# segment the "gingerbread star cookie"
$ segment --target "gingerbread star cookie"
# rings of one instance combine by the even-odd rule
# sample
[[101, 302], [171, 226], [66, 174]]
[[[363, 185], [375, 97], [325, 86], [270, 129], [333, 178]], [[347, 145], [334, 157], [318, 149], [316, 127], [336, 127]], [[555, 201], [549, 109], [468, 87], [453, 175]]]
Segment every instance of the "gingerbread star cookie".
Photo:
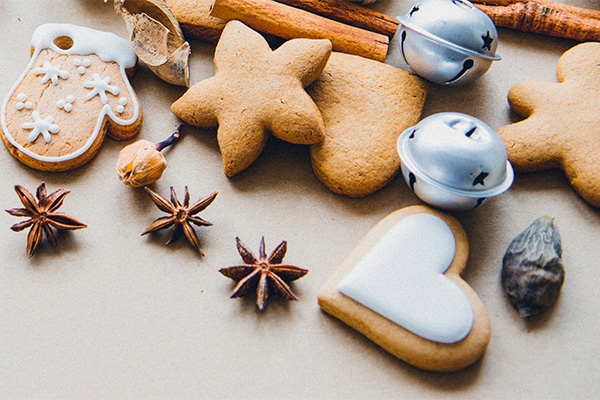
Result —
[[562, 55], [558, 63], [557, 74], [559, 83], [537, 82], [522, 82], [511, 88], [508, 97], [511, 108], [526, 119], [520, 122], [508, 125], [497, 130], [507, 148], [510, 161], [517, 171], [532, 171], [553, 168], [559, 168], [563, 170], [573, 187], [584, 200], [596, 207], [600, 207], [600, 112], [600, 43], [591, 42], [579, 44]]
[[197, 83], [171, 106], [173, 113], [188, 124], [204, 128], [218, 127], [217, 138], [222, 155], [224, 172], [228, 176], [233, 176], [248, 167], [260, 154], [266, 143], [269, 132], [280, 139], [297, 144], [313, 144], [324, 140], [324, 125], [320, 112], [304, 88], [314, 81], [323, 71], [331, 53], [331, 42], [327, 40], [294, 39], [285, 43], [273, 52], [262, 36], [238, 21], [231, 21], [226, 26], [216, 49], [214, 60], [216, 69], [215, 76]]

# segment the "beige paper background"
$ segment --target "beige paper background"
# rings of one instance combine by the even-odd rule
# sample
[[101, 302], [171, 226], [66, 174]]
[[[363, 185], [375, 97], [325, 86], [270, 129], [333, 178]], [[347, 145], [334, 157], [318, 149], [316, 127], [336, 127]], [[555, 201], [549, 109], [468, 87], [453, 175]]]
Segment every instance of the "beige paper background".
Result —
[[[453, 214], [463, 225], [470, 240], [471, 256], [464, 276], [486, 304], [492, 321], [492, 339], [483, 360], [466, 370], [450, 374], [425, 373], [399, 361], [319, 309], [315, 296], [326, 279], [371, 227], [391, 212], [419, 202], [399, 176], [380, 192], [363, 199], [351, 199], [331, 193], [312, 174], [307, 148], [271, 140], [259, 160], [233, 179], [225, 178], [214, 133], [187, 128], [181, 142], [164, 153], [170, 163], [163, 177], [153, 188], [165, 196], [172, 184], [181, 197], [187, 184], [193, 201], [218, 189], [218, 199], [200, 215], [215, 226], [197, 230], [207, 257], [200, 258], [184, 239], [165, 247], [166, 233], [142, 238], [138, 235], [161, 214], [142, 190], [124, 186], [116, 177], [115, 163], [123, 144], [107, 138], [97, 156], [84, 167], [65, 173], [41, 173], [23, 165], [0, 148], [0, 208], [20, 207], [13, 185], [20, 184], [32, 191], [44, 180], [50, 192], [61, 187], [71, 190], [61, 210], [90, 225], [87, 229], [59, 235], [58, 250], [45, 243], [31, 260], [25, 256], [26, 234], [9, 230], [19, 219], [0, 212], [0, 397], [13, 399], [50, 398], [70, 399], [93, 398], [507, 398], [594, 398], [600, 396], [600, 340], [599, 212], [580, 200], [559, 171], [519, 174], [511, 191], [470, 212]], [[496, 128], [518, 119], [506, 103], [509, 87], [523, 80], [556, 81], [556, 59], [576, 42], [500, 29], [499, 53], [503, 56], [480, 81], [462, 88], [431, 87], [423, 116], [443, 111], [460, 111], [476, 116]], [[555, 216], [563, 241], [566, 282], [554, 310], [526, 324], [506, 301], [499, 280], [502, 256], [511, 239], [544, 213]], [[0, 5], [0, 96], [5, 96], [29, 61], [29, 40], [36, 26], [48, 22], [69, 22], [126, 35], [124, 23], [110, 5], [98, 0], [1, 0]], [[310, 270], [309, 274], [292, 286], [301, 301], [286, 303], [272, 299], [262, 313], [258, 311], [252, 298], [229, 300], [233, 282], [217, 273], [218, 268], [241, 263], [234, 244], [237, 235], [255, 251], [263, 234], [269, 251], [285, 238], [289, 249], [285, 261]], [[185, 90], [162, 82], [142, 64], [132, 82], [145, 112], [141, 137], [155, 142], [166, 138], [179, 123], [168, 108]], [[191, 83], [213, 76], [213, 46], [192, 40]], [[392, 15], [405, 14], [415, 2], [379, 0], [374, 8]], [[597, 0], [572, 0], [570, 4], [600, 9]], [[393, 45], [387, 62], [394, 63], [399, 57]]]

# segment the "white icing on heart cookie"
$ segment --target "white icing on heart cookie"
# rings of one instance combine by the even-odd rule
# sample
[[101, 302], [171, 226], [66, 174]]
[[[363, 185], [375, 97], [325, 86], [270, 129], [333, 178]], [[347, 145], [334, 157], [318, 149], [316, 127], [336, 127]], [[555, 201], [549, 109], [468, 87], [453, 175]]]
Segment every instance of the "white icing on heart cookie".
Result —
[[141, 123], [141, 109], [128, 79], [126, 70], [136, 65], [137, 57], [130, 42], [111, 33], [68, 24], [45, 24], [38, 27], [32, 37], [33, 54], [29, 63], [3, 102], [0, 117], [4, 142], [13, 155], [34, 168], [49, 170], [62, 170], [49, 164], [62, 164], [66, 170], [71, 159], [76, 166], [90, 159], [97, 150], [104, 136], [105, 128], [109, 119], [121, 127], [115, 134], [118, 139], [126, 139], [136, 134]]
[[406, 329], [426, 339], [441, 343], [455, 343], [464, 339], [472, 329], [474, 321], [473, 309], [469, 300], [463, 291], [444, 274], [455, 258], [456, 243], [451, 229], [442, 219], [430, 214], [414, 214], [395, 224], [339, 284], [337, 288], [342, 293]]

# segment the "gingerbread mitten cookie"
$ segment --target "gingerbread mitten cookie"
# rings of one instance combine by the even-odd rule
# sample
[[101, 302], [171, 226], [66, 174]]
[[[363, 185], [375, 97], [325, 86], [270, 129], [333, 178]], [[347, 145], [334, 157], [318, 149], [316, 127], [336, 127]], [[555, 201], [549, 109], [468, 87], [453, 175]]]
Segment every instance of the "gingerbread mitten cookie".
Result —
[[137, 59], [130, 42], [111, 33], [68, 24], [44, 24], [37, 28], [32, 37], [32, 55], [31, 60], [3, 103], [1, 111], [2, 140], [12, 154], [18, 159], [32, 168], [48, 171], [62, 171], [80, 166], [92, 158], [98, 150], [107, 132], [114, 139], [127, 139], [138, 133], [142, 122], [142, 112], [137, 98], [129, 82], [127, 72], [133, 72]]
[[266, 143], [268, 131], [280, 139], [297, 144], [313, 144], [322, 141], [325, 135], [322, 117], [317, 107], [304, 89], [321, 74], [331, 53], [331, 42], [327, 40], [294, 39], [285, 43], [273, 52], [262, 36], [238, 21], [230, 21], [224, 30], [215, 52], [216, 75], [196, 84], [170, 107], [174, 114], [187, 123], [204, 128], [218, 127], [217, 136], [223, 159], [223, 168], [226, 176], [233, 176], [249, 166], [260, 154]]
[[590, 42], [577, 45], [563, 54], [559, 60], [557, 72], [559, 83], [541, 82], [522, 82], [511, 88], [508, 97], [511, 108], [526, 119], [520, 122], [508, 125], [497, 130], [507, 148], [510, 161], [517, 171], [532, 171], [553, 168], [559, 168], [563, 170], [574, 188], [585, 201], [596, 207], [600, 207], [600, 112], [600, 43]]

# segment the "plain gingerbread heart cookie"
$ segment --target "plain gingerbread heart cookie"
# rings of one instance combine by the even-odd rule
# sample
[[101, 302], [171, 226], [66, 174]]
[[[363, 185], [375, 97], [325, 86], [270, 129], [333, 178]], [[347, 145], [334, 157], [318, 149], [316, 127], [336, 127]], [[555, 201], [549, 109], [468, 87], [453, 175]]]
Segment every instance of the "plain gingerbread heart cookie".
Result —
[[456, 371], [473, 364], [484, 354], [491, 336], [491, 323], [485, 307], [475, 292], [460, 276], [466, 265], [468, 254], [468, 242], [464, 230], [454, 218], [425, 206], [413, 206], [392, 213], [377, 224], [362, 240], [330, 278], [318, 294], [319, 305], [325, 311], [361, 333], [395, 356], [419, 368], [434, 371]]
[[223, 159], [223, 168], [226, 176], [233, 176], [248, 167], [261, 153], [266, 143], [269, 132], [280, 139], [297, 144], [312, 144], [322, 141], [325, 135], [322, 117], [317, 107], [304, 89], [321, 74], [331, 54], [331, 42], [326, 40], [294, 39], [286, 42], [273, 52], [263, 37], [239, 21], [230, 21], [225, 28], [216, 49], [214, 59], [216, 70], [216, 76], [197, 83], [172, 105], [172, 113], [190, 125], [206, 128], [218, 127], [217, 136]]
[[48, 171], [63, 171], [82, 165], [96, 154], [107, 132], [114, 139], [127, 139], [137, 134], [141, 127], [142, 113], [138, 100], [129, 82], [127, 74], [136, 66], [137, 58], [130, 42], [111, 33], [68, 24], [46, 24], [38, 27], [32, 36], [32, 53], [31, 60], [3, 103], [1, 111], [2, 140], [11, 153], [19, 160], [32, 168]]
[[375, 61], [357, 56], [333, 52], [323, 73], [307, 90], [321, 112], [325, 125], [326, 136], [324, 141], [311, 146], [311, 157], [313, 169], [317, 177], [334, 192], [354, 197], [366, 196], [384, 187], [398, 172], [400, 161], [396, 147], [399, 135], [406, 129], [418, 122], [427, 95], [428, 85], [424, 80], [409, 72]]
[[517, 171], [533, 171], [559, 167], [564, 171], [571, 184], [583, 199], [595, 207], [600, 207], [600, 112], [600, 43], [590, 42], [580, 44], [572, 48], [562, 55], [558, 63], [557, 74], [559, 83], [539, 82], [532, 81], [520, 83], [511, 88], [508, 97], [511, 108], [526, 119], [522, 121], [502, 127], [498, 131], [507, 148], [510, 161]]

